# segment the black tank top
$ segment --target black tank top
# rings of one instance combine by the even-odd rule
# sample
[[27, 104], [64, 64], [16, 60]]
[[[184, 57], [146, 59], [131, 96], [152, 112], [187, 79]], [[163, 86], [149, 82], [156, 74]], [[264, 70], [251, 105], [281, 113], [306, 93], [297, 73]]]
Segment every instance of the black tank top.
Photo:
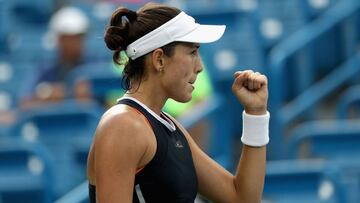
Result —
[[[187, 141], [181, 130], [175, 125], [175, 129], [171, 129], [163, 124], [160, 120], [153, 115], [138, 103], [130, 99], [126, 98], [119, 101], [118, 104], [126, 104], [140, 111], [147, 119], [151, 125], [156, 138], [157, 144], [156, 152], [153, 158], [141, 171], [136, 174], [135, 179], [133, 201], [135, 203], [139, 202], [142, 198], [147, 203], [160, 203], [164, 202], [173, 203], [193, 203], [197, 193], [197, 177], [190, 149]], [[95, 186], [89, 184], [89, 193], [90, 203], [95, 203], [96, 199]], [[165, 114], [161, 112], [161, 117], [165, 120], [172, 120]]]

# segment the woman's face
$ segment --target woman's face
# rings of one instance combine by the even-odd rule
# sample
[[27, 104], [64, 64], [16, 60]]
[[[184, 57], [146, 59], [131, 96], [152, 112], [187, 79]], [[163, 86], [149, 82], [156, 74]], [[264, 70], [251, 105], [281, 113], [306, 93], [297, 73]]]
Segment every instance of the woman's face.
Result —
[[187, 102], [191, 100], [192, 96], [192, 92], [194, 89], [193, 85], [196, 79], [197, 74], [201, 72], [203, 68], [201, 63], [201, 59], [198, 50], [200, 46], [194, 43], [181, 43], [175, 46], [173, 55], [170, 57], [166, 57], [164, 65], [164, 69], [161, 76], [161, 82], [164, 89], [168, 97], [173, 99], [179, 102]]

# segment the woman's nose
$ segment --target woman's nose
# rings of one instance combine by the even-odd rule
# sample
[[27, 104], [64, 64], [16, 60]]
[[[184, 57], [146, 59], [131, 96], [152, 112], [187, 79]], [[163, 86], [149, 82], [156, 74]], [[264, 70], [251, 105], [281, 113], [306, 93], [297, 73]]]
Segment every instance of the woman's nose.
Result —
[[203, 68], [203, 64], [201, 58], [202, 57], [199, 57], [196, 64], [196, 73], [198, 73], [202, 72]]

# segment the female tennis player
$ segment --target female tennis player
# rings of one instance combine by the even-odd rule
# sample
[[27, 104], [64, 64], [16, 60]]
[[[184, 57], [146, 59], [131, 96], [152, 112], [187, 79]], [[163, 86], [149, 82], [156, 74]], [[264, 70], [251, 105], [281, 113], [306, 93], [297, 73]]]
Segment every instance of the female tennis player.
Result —
[[179, 102], [187, 102], [191, 100], [197, 75], [203, 68], [200, 60], [199, 49], [201, 43], [208, 43], [218, 40], [225, 31], [225, 25], [200, 25], [190, 16], [176, 8], [160, 4], [148, 3], [136, 12], [123, 7], [118, 8], [112, 15], [104, 37], [108, 48], [114, 51], [113, 60], [124, 68], [123, 81], [127, 93], [119, 99], [117, 104], [104, 113], [99, 123], [93, 143], [89, 153], [88, 168], [89, 192], [91, 203], [126, 203], [137, 202], [158, 203], [193, 203], [198, 192], [213, 202], [236, 203], [242, 202], [247, 203], [260, 202], [264, 184], [266, 157], [266, 146], [269, 141], [268, 131], [269, 115], [267, 108], [268, 93], [266, 76], [250, 70], [234, 73], [234, 82], [231, 90], [244, 108], [243, 116], [243, 132], [241, 140], [244, 144], [236, 174], [231, 174], [205, 154], [193, 140], [186, 130], [172, 117], [161, 110], [169, 97]]

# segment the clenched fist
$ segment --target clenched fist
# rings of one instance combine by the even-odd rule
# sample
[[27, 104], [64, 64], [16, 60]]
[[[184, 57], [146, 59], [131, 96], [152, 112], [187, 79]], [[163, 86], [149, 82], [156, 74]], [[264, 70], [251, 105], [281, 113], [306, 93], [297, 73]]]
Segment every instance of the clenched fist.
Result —
[[258, 72], [254, 72], [251, 70], [247, 70], [245, 71], [238, 71], [234, 73], [235, 80], [232, 86], [232, 90], [235, 95], [244, 108], [246, 113], [256, 115], [261, 115], [266, 114], [267, 108], [268, 93], [267, 76], [263, 75]]

